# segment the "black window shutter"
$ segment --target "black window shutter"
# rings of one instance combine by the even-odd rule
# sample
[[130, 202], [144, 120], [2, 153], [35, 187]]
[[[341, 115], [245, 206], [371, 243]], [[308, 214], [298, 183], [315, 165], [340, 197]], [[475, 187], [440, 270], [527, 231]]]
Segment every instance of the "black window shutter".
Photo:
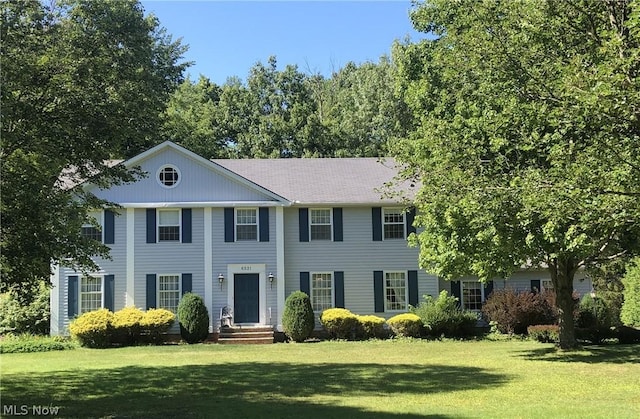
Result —
[[185, 295], [184, 294], [192, 291], [192, 274], [190, 273], [183, 273], [182, 276], [182, 295]]
[[300, 290], [310, 296], [310, 273], [308, 272], [300, 272]]
[[188, 208], [184, 208], [182, 211], [182, 243], [192, 243], [192, 209]]
[[114, 228], [115, 220], [114, 212], [110, 210], [104, 210], [104, 244], [114, 244], [115, 240]]
[[113, 312], [115, 311], [115, 287], [114, 274], [104, 275], [104, 308], [105, 308]]
[[224, 208], [224, 242], [235, 242], [234, 228], [235, 230], [235, 215], [234, 208]]
[[415, 307], [418, 305], [418, 272], [415, 270], [409, 270], [408, 273], [408, 284], [409, 300], [409, 304]]
[[382, 207], [372, 207], [372, 229], [373, 241], [382, 241]]
[[373, 271], [374, 283], [374, 300], [375, 312], [384, 312], [385, 303], [383, 271]]
[[416, 212], [416, 208], [412, 207], [407, 211], [406, 216], [406, 221], [407, 237], [412, 233], [416, 233], [416, 229], [413, 225], [415, 218]]
[[299, 242], [309, 242], [309, 215], [308, 208], [299, 208]]
[[334, 283], [335, 291], [334, 289], [335, 301], [335, 308], [345, 308], [344, 291], [344, 272], [340, 271], [336, 271], [334, 274]]
[[147, 301], [146, 309], [157, 308], [156, 299], [156, 274], [146, 274], [146, 303]]
[[460, 307], [462, 306], [461, 291], [461, 285], [460, 281], [451, 281], [451, 295], [457, 298], [458, 300], [458, 306]]
[[260, 207], [259, 210], [259, 242], [269, 242], [269, 207]]
[[484, 302], [488, 298], [493, 291], [494, 283], [493, 279], [489, 281], [488, 280], [484, 286]]
[[78, 313], [78, 276], [68, 276], [68, 318], [74, 318]]
[[343, 241], [343, 208], [333, 208], [333, 237], [334, 241], [339, 242]]
[[146, 229], [147, 243], [156, 243], [156, 208], [150, 208], [146, 210]]
[[537, 279], [533, 279], [535, 280], [531, 280], [531, 292], [536, 293], [540, 292], [541, 290], [541, 280]]

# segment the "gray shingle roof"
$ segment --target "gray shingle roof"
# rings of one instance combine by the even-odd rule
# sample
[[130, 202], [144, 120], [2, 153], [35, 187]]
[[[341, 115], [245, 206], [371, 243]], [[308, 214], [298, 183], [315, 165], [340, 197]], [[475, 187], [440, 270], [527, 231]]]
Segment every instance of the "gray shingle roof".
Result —
[[[399, 171], [393, 158], [300, 158], [298, 159], [214, 159], [213, 162], [295, 203], [306, 204], [340, 204], [344, 205], [397, 203], [401, 201], [399, 197], [383, 196], [384, 192], [392, 190], [384, 188], [386, 183], [392, 181]], [[415, 192], [408, 182], [404, 182], [394, 190], [400, 191], [405, 198], [412, 199]]]

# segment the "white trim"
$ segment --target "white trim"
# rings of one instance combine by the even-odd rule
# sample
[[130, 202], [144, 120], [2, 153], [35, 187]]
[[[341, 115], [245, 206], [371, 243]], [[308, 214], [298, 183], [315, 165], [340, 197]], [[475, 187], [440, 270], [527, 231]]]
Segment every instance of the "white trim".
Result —
[[205, 277], [204, 291], [205, 307], [206, 305], [209, 315], [209, 333], [213, 332], [213, 250], [212, 219], [212, 208], [206, 207], [204, 210], [204, 279]]
[[[476, 279], [462, 279], [458, 282], [460, 282], [460, 306], [462, 309], [477, 312], [481, 310], [484, 305], [486, 300], [485, 291], [485, 284]], [[481, 303], [479, 304], [481, 305], [480, 309], [469, 309], [465, 307], [464, 289], [463, 286], [464, 283], [475, 283], [479, 284], [480, 288]]]
[[[384, 308], [384, 312], [393, 313], [402, 313], [408, 311], [409, 301], [408, 271], [404, 270], [384, 270], [383, 273], [383, 288]], [[387, 287], [386, 283], [387, 279], [387, 273], [404, 273], [405, 289], [405, 307], [401, 309], [395, 310], [387, 310], [387, 300], [386, 295]]]
[[276, 207], [276, 265], [276, 279], [277, 305], [277, 330], [282, 332], [282, 317], [284, 309], [285, 297], [285, 272], [284, 223], [284, 209], [281, 207]]
[[231, 307], [235, 307], [234, 290], [234, 274], [240, 274], [255, 273], [259, 274], [259, 296], [258, 301], [259, 325], [266, 325], [268, 316], [267, 311], [266, 286], [266, 264], [248, 264], [231, 264], [227, 265], [227, 276], [225, 280], [227, 283], [227, 304]]
[[[391, 241], [400, 240], [407, 240], [407, 211], [400, 207], [387, 206], [389, 207], [382, 207], [381, 221], [382, 223], [381, 227], [382, 229], [382, 241], [389, 240], [393, 240]], [[385, 212], [388, 210], [394, 210], [392, 211], [399, 210], [403, 217], [403, 238], [385, 238], [385, 228], [384, 230], [385, 225], [398, 225], [401, 223], [385, 223]]]
[[[258, 242], [260, 238], [259, 212], [258, 208], [252, 207], [247, 208], [247, 207], [240, 208], [234, 207], [234, 242], [250, 242], [254, 241]], [[256, 239], [244, 239], [238, 240], [238, 232], [237, 227], [240, 225], [255, 225], [256, 229]], [[255, 224], [238, 224], [238, 210], [251, 210], [255, 211], [255, 217], [256, 221]]]
[[[105, 234], [105, 223], [104, 219], [105, 215], [105, 209], [95, 210], [89, 211], [87, 215], [92, 216], [96, 221], [99, 226], [101, 236], [100, 243], [104, 244], [105, 240], [104, 238]], [[90, 227], [96, 227], [90, 223], [86, 223], [81, 226], [81, 228]], [[92, 213], [96, 214], [96, 217], [93, 217]]]
[[126, 249], [125, 253], [126, 265], [126, 283], [125, 302], [126, 306], [135, 306], [135, 209], [131, 208], [126, 208]]
[[[333, 208], [321, 207], [323, 208], [309, 208], [309, 213], [308, 217], [309, 219], [308, 226], [309, 242], [314, 241], [329, 241], [334, 242], [334, 237], [333, 230], [334, 232], [333, 219]], [[320, 225], [325, 226], [328, 224], [312, 224], [312, 211], [326, 211], [328, 210], [329, 213], [330, 239], [312, 239], [311, 226], [314, 225]]]
[[[50, 335], [61, 335], [60, 324], [60, 319], [65, 316], [61, 316], [60, 297], [60, 289], [62, 288], [60, 285], [60, 264], [53, 264], [50, 279], [52, 285], [50, 289]], [[67, 293], [67, 299], [68, 297], [68, 291]]]
[[91, 277], [100, 279], [100, 293], [101, 295], [100, 308], [98, 309], [105, 308], [105, 272], [97, 273], [82, 274], [82, 273], [78, 275], [78, 288], [77, 297], [78, 295], [77, 315], [82, 315], [82, 281], [84, 278]]
[[[182, 273], [156, 273], [156, 308], [165, 308], [160, 306], [160, 287], [159, 285], [161, 276], [178, 276], [178, 305], [182, 297]], [[176, 315], [177, 313], [177, 305], [176, 307]]]
[[[313, 296], [314, 292], [313, 281], [313, 275], [320, 275], [329, 274], [331, 278], [331, 290], [330, 305], [328, 308], [335, 308], [335, 273], [332, 271], [316, 271], [309, 273], [309, 283], [310, 299], [313, 307]], [[319, 313], [327, 308], [317, 312], [314, 308], [314, 313]]]
[[[157, 210], [156, 225], [156, 243], [161, 243], [165, 242], [170, 243], [182, 242], [183, 229], [182, 222], [182, 208], [165, 208]], [[176, 240], [160, 240], [160, 212], [166, 212], [175, 211], [178, 210], [178, 216], [179, 238]], [[176, 225], [166, 225], [170, 227]]]
[[[161, 187], [167, 189], [172, 189], [178, 186], [180, 183], [182, 179], [182, 174], [179, 168], [176, 166], [172, 164], [165, 164], [161, 166], [160, 166], [156, 172], [156, 180]], [[178, 180], [172, 185], [167, 185], [163, 183], [160, 179], [160, 173], [166, 169], [171, 169], [175, 171], [176, 172], [178, 176]]]
[[118, 206], [125, 208], [201, 208], [210, 207], [214, 208], [235, 207], [255, 208], [264, 207], [287, 207], [291, 205], [289, 203], [285, 203], [273, 201], [203, 201], [186, 202], [183, 202], [131, 202], [119, 203]]

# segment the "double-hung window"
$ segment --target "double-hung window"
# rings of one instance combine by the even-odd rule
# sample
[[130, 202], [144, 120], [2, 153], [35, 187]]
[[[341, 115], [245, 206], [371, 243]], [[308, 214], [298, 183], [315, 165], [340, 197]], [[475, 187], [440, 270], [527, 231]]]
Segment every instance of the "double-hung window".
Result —
[[407, 309], [407, 289], [406, 272], [401, 271], [399, 272], [385, 272], [385, 311], [403, 311]]
[[484, 291], [483, 286], [479, 281], [461, 281], [461, 294], [462, 298], [463, 308], [467, 310], [481, 310], [482, 306], [483, 298]]
[[332, 220], [331, 209], [310, 209], [310, 240], [332, 240]]
[[243, 240], [249, 240], [256, 241], [258, 238], [258, 224], [257, 209], [243, 209], [238, 208], [236, 211], [236, 240], [240, 241]]
[[103, 305], [103, 300], [102, 277], [94, 276], [82, 276], [80, 282], [80, 309], [79, 314], [100, 309]]
[[405, 213], [402, 209], [398, 208], [383, 208], [383, 215], [384, 213], [383, 219], [384, 239], [405, 239]]
[[158, 275], [158, 308], [166, 309], [176, 314], [180, 298], [180, 275], [170, 274], [172, 275]]
[[102, 226], [102, 218], [101, 213], [96, 212], [92, 212], [88, 215], [95, 220], [95, 224], [93, 223], [87, 223], [82, 225], [81, 229], [81, 233], [84, 238], [95, 240], [101, 242], [103, 241], [101, 224]]
[[542, 291], [553, 291], [553, 285], [552, 280], [548, 279], [542, 279], [541, 282]]
[[315, 312], [322, 312], [322, 311], [333, 307], [332, 300], [333, 302], [333, 280], [332, 273], [311, 273], [311, 297], [312, 307]]
[[180, 241], [180, 209], [164, 209], [162, 210], [158, 210], [158, 241]]

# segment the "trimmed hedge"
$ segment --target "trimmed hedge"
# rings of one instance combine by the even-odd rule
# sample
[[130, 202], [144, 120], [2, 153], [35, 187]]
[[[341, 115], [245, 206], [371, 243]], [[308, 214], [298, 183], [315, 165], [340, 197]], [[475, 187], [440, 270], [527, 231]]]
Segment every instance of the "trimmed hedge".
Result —
[[113, 331], [114, 334], [113, 339], [114, 342], [132, 345], [138, 343], [140, 340], [142, 330], [141, 323], [145, 313], [141, 310], [135, 307], [127, 307], [114, 313], [112, 321]]
[[151, 343], [160, 343], [164, 341], [164, 336], [173, 325], [177, 317], [170, 311], [165, 309], [148, 309], [145, 313], [140, 323], [143, 332], [147, 337]]
[[282, 320], [284, 333], [292, 340], [296, 342], [302, 342], [309, 338], [315, 327], [315, 321], [314, 314], [310, 299], [308, 295], [301, 291], [295, 291], [286, 298]]
[[422, 321], [418, 315], [411, 313], [403, 313], [395, 316], [386, 321], [387, 323], [396, 336], [405, 337], [420, 337], [423, 326]]
[[112, 341], [112, 327], [113, 313], [107, 309], [103, 309], [87, 312], [83, 314], [70, 323], [69, 328], [71, 335], [79, 341], [82, 346], [93, 348], [104, 348], [110, 346]]
[[348, 310], [343, 308], [333, 308], [323, 311], [319, 319], [331, 338], [336, 339], [349, 339], [353, 340], [359, 334], [360, 323], [357, 316]]
[[384, 327], [385, 323], [385, 319], [374, 315], [367, 315], [363, 316], [356, 316], [359, 323], [359, 329], [361, 333], [362, 338], [367, 339], [379, 338], [384, 338], [387, 334]]
[[192, 293], [185, 293], [179, 303], [177, 310], [181, 336], [188, 344], [196, 343], [204, 341], [208, 337], [209, 327], [209, 314], [203, 299], [199, 295]]

